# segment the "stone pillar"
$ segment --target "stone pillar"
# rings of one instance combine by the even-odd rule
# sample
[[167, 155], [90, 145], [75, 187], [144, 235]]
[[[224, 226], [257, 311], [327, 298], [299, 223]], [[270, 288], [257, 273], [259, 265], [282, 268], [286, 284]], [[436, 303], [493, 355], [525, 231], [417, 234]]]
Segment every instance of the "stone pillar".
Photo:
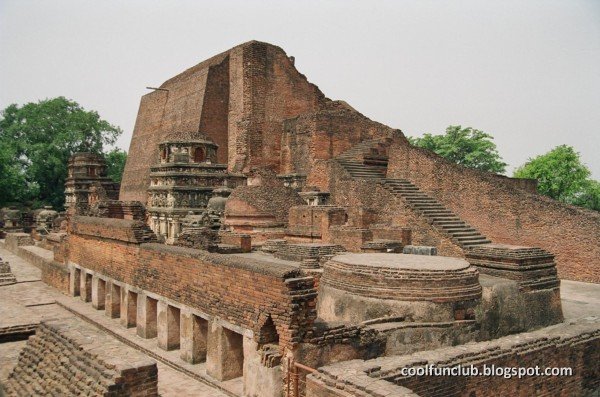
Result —
[[263, 349], [259, 349], [258, 344], [251, 338], [244, 336], [243, 340], [244, 348], [244, 367], [243, 386], [244, 394], [248, 396], [275, 397], [282, 397], [283, 383], [284, 376], [282, 372], [281, 357], [279, 354], [279, 349], [277, 345], [272, 345], [267, 348], [263, 345]]
[[169, 305], [165, 302], [159, 300], [157, 307], [157, 323], [158, 345], [161, 349], [168, 350], [174, 350], [180, 348], [180, 309]]
[[81, 270], [78, 268], [73, 268], [75, 267], [71, 268], [70, 277], [70, 283], [69, 287], [70, 295], [73, 296], [79, 296], [80, 294], [81, 274]]
[[85, 302], [90, 302], [92, 297], [92, 275], [87, 273], [82, 269], [80, 279], [80, 299]]
[[137, 293], [130, 291], [125, 288], [121, 288], [120, 321], [123, 326], [127, 328], [131, 328], [136, 326], [137, 306]]
[[208, 324], [207, 320], [195, 315], [188, 309], [182, 309], [181, 314], [181, 320], [180, 324], [181, 330], [181, 351], [180, 355], [181, 359], [189, 363], [193, 364], [205, 361], [206, 357], [206, 349], [208, 329]]
[[120, 318], [121, 287], [113, 283], [108, 283], [106, 290], [105, 313], [109, 318]]
[[206, 368], [207, 374], [220, 381], [224, 381], [239, 377], [243, 375], [244, 356], [243, 347], [243, 336], [235, 332], [225, 328], [213, 321], [209, 326], [207, 347]]
[[105, 291], [106, 282], [102, 279], [96, 276], [94, 276], [92, 280], [92, 305], [95, 309], [99, 310], [103, 310], [105, 307], [106, 294]]
[[137, 305], [137, 335], [143, 338], [150, 339], [157, 336], [157, 300], [153, 299], [142, 294], [138, 294]]

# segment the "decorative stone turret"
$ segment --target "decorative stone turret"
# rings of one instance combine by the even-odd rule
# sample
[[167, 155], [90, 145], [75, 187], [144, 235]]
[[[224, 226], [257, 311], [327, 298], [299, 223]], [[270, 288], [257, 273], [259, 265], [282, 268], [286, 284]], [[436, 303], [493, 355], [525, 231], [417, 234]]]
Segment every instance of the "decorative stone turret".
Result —
[[[172, 244], [182, 231], [183, 218], [192, 215], [199, 215], [206, 211], [210, 201], [216, 211], [221, 215], [224, 209], [224, 198], [230, 194], [230, 189], [220, 190], [224, 187], [234, 187], [245, 184], [245, 177], [227, 173], [227, 164], [217, 164], [217, 153], [218, 145], [207, 139], [183, 139], [159, 143], [158, 163], [151, 168], [147, 207], [149, 225], [156, 234], [163, 237], [167, 243]], [[216, 189], [218, 197], [211, 197]]]
[[92, 185], [97, 184], [103, 188], [108, 199], [117, 200], [119, 195], [119, 184], [112, 181], [107, 175], [107, 168], [105, 160], [101, 155], [90, 153], [75, 153], [70, 159], [68, 165], [68, 176], [65, 183], [65, 208], [74, 209], [77, 214], [84, 214], [90, 207], [89, 199]]

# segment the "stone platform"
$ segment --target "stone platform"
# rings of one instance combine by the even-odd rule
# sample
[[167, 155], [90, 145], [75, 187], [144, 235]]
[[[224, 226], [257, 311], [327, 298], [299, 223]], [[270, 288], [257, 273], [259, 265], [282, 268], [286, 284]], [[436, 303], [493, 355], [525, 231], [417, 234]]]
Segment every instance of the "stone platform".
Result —
[[321, 279], [318, 308], [318, 315], [325, 320], [364, 321], [387, 316], [399, 316], [416, 321], [450, 321], [455, 319], [455, 309], [460, 307], [463, 312], [465, 308], [470, 307], [481, 298], [482, 288], [478, 281], [478, 271], [464, 260], [456, 258], [412, 255], [374, 253], [376, 254], [343, 254], [334, 257], [324, 265], [323, 275]]
[[474, 247], [466, 252], [466, 259], [483, 274], [510, 279], [518, 282], [521, 290], [527, 290], [558, 289], [560, 285], [554, 260], [554, 255], [549, 252], [539, 248], [517, 246], [501, 244], [486, 244], [488, 245]]

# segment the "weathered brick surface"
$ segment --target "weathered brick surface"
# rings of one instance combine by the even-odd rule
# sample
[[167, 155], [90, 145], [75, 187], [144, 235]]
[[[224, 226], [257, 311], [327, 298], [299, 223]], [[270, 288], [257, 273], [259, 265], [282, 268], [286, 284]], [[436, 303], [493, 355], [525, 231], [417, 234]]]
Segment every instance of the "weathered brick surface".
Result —
[[121, 219], [74, 216], [71, 227], [73, 234], [78, 234], [96, 237], [102, 239], [110, 239], [134, 243], [148, 243], [156, 241], [156, 236], [145, 223], [141, 221], [137, 221]]
[[268, 44], [252, 41], [233, 48], [209, 59], [164, 82], [161, 86], [164, 90], [157, 90], [142, 97], [123, 178], [120, 199], [146, 201], [149, 166], [154, 163], [158, 142], [173, 138], [178, 131], [203, 132], [219, 145], [219, 163], [228, 163], [230, 171], [246, 171], [255, 166], [270, 166], [278, 170], [284, 120], [309, 111], [314, 111], [325, 99], [322, 93], [295, 69], [292, 62], [281, 48]]
[[[266, 182], [266, 185], [252, 186], [243, 186], [236, 188], [228, 198], [225, 208], [224, 224], [227, 230], [251, 235], [253, 244], [263, 242], [268, 239], [281, 238], [285, 233], [285, 227], [288, 221], [288, 214], [291, 207], [303, 204], [303, 200], [294, 189]], [[282, 182], [274, 181], [279, 184]]]
[[19, 246], [34, 245], [34, 242], [30, 235], [26, 233], [6, 233], [5, 244], [7, 249], [12, 252], [16, 252]]
[[31, 337], [21, 353], [16, 367], [10, 375], [5, 385], [7, 396], [99, 395], [106, 396], [158, 396], [157, 384], [158, 374], [156, 363], [137, 351], [117, 342], [86, 323], [72, 319], [63, 319], [40, 323], [36, 335]]
[[20, 234], [14, 236], [8, 235], [11, 236], [10, 243], [8, 237], [5, 247], [10, 251], [34, 265], [41, 270], [41, 277], [42, 281], [56, 288], [64, 293], [68, 293], [69, 289], [69, 273], [66, 265], [62, 262], [55, 261], [52, 251], [47, 250], [33, 245], [33, 241], [29, 238], [26, 238]]
[[[309, 377], [307, 396], [359, 396], [404, 395], [410, 390], [417, 395], [425, 397], [492, 396], [504, 395], [569, 396], [592, 395], [600, 389], [600, 368], [597, 364], [600, 359], [600, 323], [598, 318], [591, 317], [564, 324], [557, 325], [533, 332], [509, 336], [488, 342], [473, 343], [456, 347], [451, 347], [401, 356], [383, 357], [367, 361], [355, 360], [323, 367], [318, 373]], [[406, 377], [399, 372], [403, 367], [426, 366], [431, 364], [438, 368], [473, 365], [481, 370], [484, 364], [505, 367], [539, 367], [543, 369], [551, 367], [572, 368], [573, 376], [532, 376], [505, 378], [501, 376], [424, 376]], [[385, 394], [384, 390], [392, 391], [397, 394]]]
[[306, 185], [324, 187], [320, 182], [317, 170], [319, 164], [344, 152], [363, 141], [402, 133], [384, 125], [371, 120], [361, 114], [342, 101], [332, 101], [324, 104], [318, 111], [310, 113], [285, 121], [285, 130], [281, 155], [281, 173], [290, 174], [288, 173], [310, 174]]
[[287, 231], [288, 236], [313, 239], [314, 238], [329, 241], [329, 227], [334, 226], [344, 225], [347, 220], [346, 210], [340, 207], [325, 205], [310, 206], [308, 205], [303, 205], [290, 208], [289, 211], [288, 221], [289, 225]]
[[[364, 229], [372, 228], [376, 230], [381, 229], [381, 224], [393, 228], [409, 227], [411, 231], [411, 240], [413, 245], [436, 246], [440, 255], [460, 257], [464, 256], [462, 249], [452, 242], [450, 238], [437, 230], [422, 216], [411, 209], [409, 205], [400, 197], [394, 195], [377, 182], [352, 178], [339, 164], [332, 161], [328, 163], [328, 172], [330, 176], [326, 190], [331, 191], [331, 200], [333, 204], [347, 208], [349, 225]], [[345, 245], [343, 241], [335, 239], [331, 241], [344, 245], [348, 250], [353, 245], [358, 251], [362, 245], [359, 240], [354, 239]], [[364, 213], [370, 213], [371, 217], [365, 217]]]
[[521, 188], [519, 181], [489, 173], [473, 170], [456, 165], [428, 151], [410, 146], [402, 142], [396, 142], [390, 149], [390, 160], [388, 168], [388, 177], [408, 179], [422, 190], [429, 194], [496, 243], [500, 243], [539, 247], [553, 253], [556, 257], [557, 266], [560, 277], [581, 281], [600, 282], [600, 213], [594, 212], [564, 204]]
[[[310, 328], [315, 316], [314, 303], [316, 292], [313, 287], [313, 279], [301, 276], [300, 270], [296, 267], [204, 252], [192, 249], [154, 244], [140, 244], [112, 239], [98, 238], [99, 234], [111, 232], [111, 228], [107, 224], [104, 232], [99, 233], [96, 222], [92, 226], [80, 225], [69, 238], [69, 260], [85, 268], [96, 271], [108, 277], [157, 294], [189, 306], [212, 316], [217, 316], [237, 325], [254, 331], [258, 339], [263, 322], [270, 316], [277, 328], [281, 348], [289, 347], [301, 340], [306, 330]], [[84, 223], [93, 220], [80, 218], [79, 222]], [[135, 221], [124, 221], [134, 228]], [[125, 240], [131, 234], [123, 233]]]

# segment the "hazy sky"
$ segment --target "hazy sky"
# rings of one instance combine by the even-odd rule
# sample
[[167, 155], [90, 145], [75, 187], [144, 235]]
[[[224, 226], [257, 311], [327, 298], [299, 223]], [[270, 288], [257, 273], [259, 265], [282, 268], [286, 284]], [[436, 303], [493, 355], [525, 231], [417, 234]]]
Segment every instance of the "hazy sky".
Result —
[[408, 1], [141, 1], [58, 1], [0, 0], [0, 107], [63, 95], [76, 101], [86, 108], [97, 110], [103, 118], [125, 130], [117, 145], [127, 150], [141, 97], [148, 86], [157, 86], [170, 77], [211, 56], [252, 38], [280, 46], [296, 59], [296, 67], [332, 99], [342, 99], [367, 116], [412, 135], [443, 132], [451, 123], [481, 129], [493, 135], [503, 158], [510, 164], [508, 173], [528, 159], [561, 144], [573, 145], [596, 177], [600, 180], [600, 0], [438, 1], [414, 0]]

